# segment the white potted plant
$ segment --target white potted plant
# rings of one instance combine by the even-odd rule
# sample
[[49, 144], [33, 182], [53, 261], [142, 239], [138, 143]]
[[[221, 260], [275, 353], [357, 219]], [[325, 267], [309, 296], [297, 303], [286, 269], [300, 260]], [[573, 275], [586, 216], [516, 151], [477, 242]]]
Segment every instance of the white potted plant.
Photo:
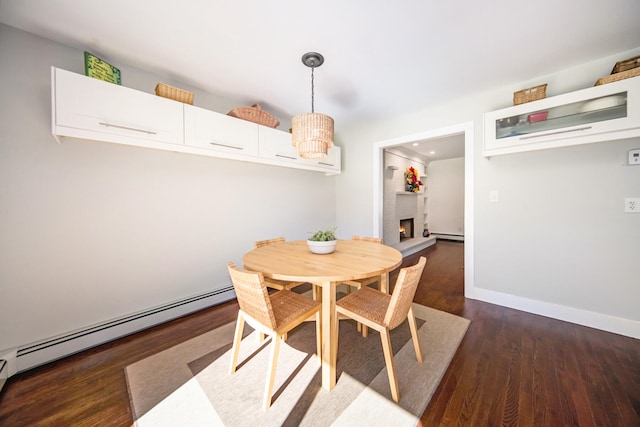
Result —
[[319, 230], [314, 233], [307, 241], [309, 248], [312, 253], [319, 254], [329, 254], [334, 252], [337, 243], [337, 239], [335, 235], [335, 226], [334, 228], [325, 230]]

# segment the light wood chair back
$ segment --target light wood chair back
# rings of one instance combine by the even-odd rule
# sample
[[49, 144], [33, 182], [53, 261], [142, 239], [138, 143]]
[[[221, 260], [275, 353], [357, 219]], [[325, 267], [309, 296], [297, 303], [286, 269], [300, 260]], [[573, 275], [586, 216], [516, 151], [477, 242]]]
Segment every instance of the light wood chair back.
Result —
[[277, 243], [285, 242], [285, 238], [283, 237], [279, 237], [277, 238], [269, 239], [257, 241], [254, 242], [254, 246], [255, 248], [259, 248], [270, 244]]
[[412, 304], [418, 284], [426, 263], [426, 258], [422, 256], [416, 265], [410, 267], [402, 268], [399, 273], [384, 320], [385, 326], [390, 329], [394, 329], [406, 319]]
[[372, 242], [380, 244], [382, 244], [382, 239], [380, 238], [371, 237], [363, 236], [352, 236], [352, 240], [359, 240]]
[[271, 338], [271, 350], [263, 401], [263, 409], [268, 410], [271, 404], [279, 348], [283, 336], [309, 318], [315, 316], [317, 353], [319, 358], [321, 354], [321, 324], [320, 313], [321, 303], [287, 290], [283, 290], [270, 294], [267, 290], [262, 273], [248, 271], [239, 268], [229, 261], [228, 269], [240, 307], [238, 314], [234, 336], [230, 369], [230, 375], [236, 371], [241, 341], [245, 322], [257, 331]]
[[417, 327], [412, 308], [412, 302], [423, 271], [426, 264], [426, 257], [420, 257], [418, 263], [413, 266], [401, 268], [392, 296], [368, 287], [363, 287], [336, 302], [335, 335], [338, 338], [339, 316], [350, 318], [363, 325], [363, 334], [366, 334], [366, 327], [379, 331], [382, 344], [392, 397], [395, 402], [399, 402], [400, 396], [391, 344], [390, 332], [407, 319], [409, 324], [417, 360], [422, 364], [422, 357], [417, 332]]
[[261, 272], [251, 272], [239, 269], [230, 264], [229, 271], [238, 302], [241, 310], [261, 324], [270, 329], [275, 330], [277, 326], [271, 303], [267, 289], [264, 283], [264, 278]]

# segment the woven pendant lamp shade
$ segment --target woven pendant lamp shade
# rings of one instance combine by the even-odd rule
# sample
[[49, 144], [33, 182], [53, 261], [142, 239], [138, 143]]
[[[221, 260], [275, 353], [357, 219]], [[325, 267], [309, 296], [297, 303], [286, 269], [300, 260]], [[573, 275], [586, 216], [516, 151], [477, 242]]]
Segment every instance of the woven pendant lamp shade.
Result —
[[326, 157], [328, 153], [328, 148], [333, 147], [334, 131], [334, 122], [331, 117], [320, 113], [307, 113], [297, 115], [292, 118], [292, 142], [293, 146], [297, 147], [300, 157], [307, 158], [319, 158]]

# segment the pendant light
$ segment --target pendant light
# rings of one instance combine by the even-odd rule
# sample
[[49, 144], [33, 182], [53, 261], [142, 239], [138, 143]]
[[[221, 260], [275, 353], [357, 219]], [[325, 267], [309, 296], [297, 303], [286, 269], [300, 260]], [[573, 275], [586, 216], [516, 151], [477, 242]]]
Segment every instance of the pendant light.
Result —
[[319, 158], [326, 157], [328, 153], [328, 148], [333, 147], [334, 131], [334, 121], [331, 117], [324, 114], [314, 112], [314, 69], [323, 64], [324, 59], [321, 54], [314, 52], [310, 52], [302, 55], [302, 61], [304, 65], [311, 68], [311, 113], [306, 113], [297, 115], [292, 118], [292, 145], [298, 148], [299, 156], [303, 158]]

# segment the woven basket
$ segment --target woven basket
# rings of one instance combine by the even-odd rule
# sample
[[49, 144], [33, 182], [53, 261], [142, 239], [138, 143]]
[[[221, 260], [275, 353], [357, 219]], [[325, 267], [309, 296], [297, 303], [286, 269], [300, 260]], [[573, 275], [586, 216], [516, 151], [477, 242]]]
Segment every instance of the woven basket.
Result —
[[607, 76], [601, 78], [596, 81], [595, 86], [613, 82], [637, 76], [640, 76], [640, 67], [635, 67], [637, 68], [630, 69], [626, 71], [620, 72]]
[[514, 105], [518, 105], [529, 102], [546, 98], [546, 90], [547, 84], [543, 84], [538, 86], [533, 87], [514, 92], [513, 101]]
[[193, 105], [194, 96], [193, 92], [186, 91], [163, 83], [158, 83], [155, 88], [156, 95], [174, 100], [188, 104]]
[[640, 67], [640, 56], [636, 56], [622, 61], [617, 62], [613, 68], [611, 74], [614, 74]]
[[250, 107], [237, 107], [227, 113], [227, 115], [245, 120], [272, 128], [276, 128], [280, 124], [278, 120], [270, 114], [263, 110], [261, 108], [259, 104], [254, 104]]

